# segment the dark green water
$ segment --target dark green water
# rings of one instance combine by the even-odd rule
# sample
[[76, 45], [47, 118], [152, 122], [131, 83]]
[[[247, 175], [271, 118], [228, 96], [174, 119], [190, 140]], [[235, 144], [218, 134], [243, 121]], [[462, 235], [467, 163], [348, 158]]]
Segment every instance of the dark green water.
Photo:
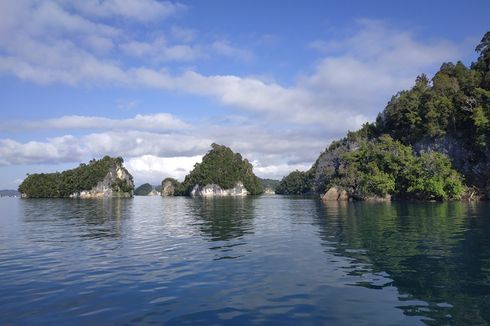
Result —
[[136, 323], [179, 324], [270, 324], [407, 325], [425, 324], [484, 325], [490, 323], [490, 205], [486, 203], [335, 203], [323, 204], [315, 199], [272, 196], [250, 198], [202, 200], [187, 198], [140, 197], [124, 200], [27, 200], [0, 198], [0, 324], [132, 324]]

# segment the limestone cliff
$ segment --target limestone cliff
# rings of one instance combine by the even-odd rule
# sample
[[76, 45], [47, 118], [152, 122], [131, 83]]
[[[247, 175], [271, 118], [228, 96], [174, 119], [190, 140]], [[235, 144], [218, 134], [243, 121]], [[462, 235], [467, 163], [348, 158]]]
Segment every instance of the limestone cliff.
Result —
[[[114, 165], [107, 174], [102, 181], [98, 182], [96, 186], [89, 190], [84, 190], [70, 194], [69, 198], [105, 198], [120, 197], [126, 198], [134, 196], [132, 189], [134, 186], [132, 177], [126, 169], [120, 165]], [[131, 187], [131, 191], [127, 190]]]
[[223, 189], [219, 186], [215, 184], [212, 184], [204, 186], [195, 185], [191, 192], [191, 196], [211, 197], [230, 196], [245, 196], [249, 194], [247, 190], [241, 182], [237, 182], [234, 188], [227, 189]]

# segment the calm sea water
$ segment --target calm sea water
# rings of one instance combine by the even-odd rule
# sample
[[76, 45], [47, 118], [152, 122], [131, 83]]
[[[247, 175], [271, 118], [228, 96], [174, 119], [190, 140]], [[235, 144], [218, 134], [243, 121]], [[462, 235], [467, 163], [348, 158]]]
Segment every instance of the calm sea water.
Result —
[[0, 198], [0, 324], [132, 324], [136, 323], [179, 324], [324, 324], [347, 325], [490, 324], [490, 205], [486, 203], [383, 203], [322, 203], [316, 199], [272, 196], [254, 198], [212, 199], [141, 197], [123, 200], [28, 200]]

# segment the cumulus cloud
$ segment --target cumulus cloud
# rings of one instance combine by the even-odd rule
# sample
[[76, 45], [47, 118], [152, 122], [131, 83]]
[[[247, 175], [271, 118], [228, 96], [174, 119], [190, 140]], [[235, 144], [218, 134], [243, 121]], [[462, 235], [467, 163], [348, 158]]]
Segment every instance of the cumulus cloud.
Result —
[[71, 115], [73, 116], [63, 116], [59, 118], [31, 121], [22, 121], [6, 122], [0, 123], [0, 130], [44, 130], [80, 129], [131, 130], [144, 130], [163, 131], [187, 128], [190, 126], [181, 120], [167, 113], [157, 113], [159, 114], [147, 115], [137, 114], [134, 118], [124, 119], [114, 119], [102, 117]]
[[172, 177], [182, 181], [196, 163], [200, 163], [202, 160], [202, 155], [190, 156], [162, 157], [151, 155], [141, 155], [143, 156], [135, 157], [125, 161], [125, 165], [128, 170], [139, 183], [143, 183], [148, 182], [152, 184], [159, 184], [165, 177]]
[[131, 41], [126, 43], [122, 43], [118, 46], [125, 54], [137, 57], [143, 57], [147, 59], [150, 59], [156, 62], [179, 61], [191, 61], [201, 56], [201, 49], [197, 46], [186, 45], [186, 44], [169, 45], [164, 37], [159, 37], [151, 42]]
[[19, 142], [9, 139], [0, 139], [0, 165], [32, 164], [49, 163], [73, 162], [74, 160], [78, 160], [83, 157], [84, 152], [77, 141], [75, 137], [68, 135], [67, 136], [51, 138], [45, 142], [31, 141], [24, 143]]

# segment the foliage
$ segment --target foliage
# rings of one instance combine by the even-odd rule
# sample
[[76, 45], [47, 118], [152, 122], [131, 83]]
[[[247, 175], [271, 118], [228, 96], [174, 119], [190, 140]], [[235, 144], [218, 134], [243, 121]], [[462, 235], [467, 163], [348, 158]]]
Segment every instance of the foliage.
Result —
[[357, 150], [344, 154], [344, 163], [339, 175], [332, 183], [348, 189], [351, 194], [360, 198], [375, 196], [383, 197], [387, 195], [394, 195], [400, 198], [409, 198], [429, 200], [442, 200], [459, 198], [464, 190], [461, 177], [458, 172], [454, 170], [448, 157], [440, 153], [433, 152], [423, 153], [419, 156], [414, 155], [411, 147], [394, 140], [389, 135], [384, 135], [373, 141], [364, 141]]
[[311, 176], [309, 172], [302, 172], [297, 170], [292, 172], [281, 180], [279, 185], [277, 186], [276, 190], [276, 194], [297, 195], [309, 193], [312, 185], [311, 182]]
[[280, 182], [279, 180], [269, 179], [265, 179], [259, 178], [260, 181], [262, 186], [264, 189], [269, 188], [275, 191], [278, 186], [279, 186]]
[[[28, 175], [18, 188], [20, 192], [31, 198], [48, 198], [69, 197], [71, 194], [91, 189], [96, 186], [98, 182], [103, 181], [107, 174], [117, 166], [122, 166], [123, 160], [121, 157], [113, 158], [106, 156], [99, 160], [92, 159], [88, 164], [81, 163], [77, 168], [64, 171], [64, 172], [33, 174]], [[133, 188], [132, 182], [129, 183], [124, 180], [119, 180], [112, 185], [112, 190], [118, 192], [132, 192]]]
[[139, 196], [146, 196], [153, 190], [153, 186], [151, 184], [147, 183], [145, 183], [136, 188], [134, 192], [134, 195]]
[[408, 179], [406, 193], [412, 197], [418, 199], [439, 200], [456, 199], [460, 198], [465, 188], [462, 183], [462, 179], [458, 172], [454, 170], [448, 157], [440, 153], [434, 152], [421, 153], [421, 156], [416, 160], [414, 165], [410, 167], [412, 171], [407, 175]]
[[231, 149], [225, 146], [212, 143], [212, 150], [207, 153], [203, 158], [202, 162], [195, 164], [194, 168], [185, 178], [182, 184], [185, 194], [189, 194], [195, 185], [205, 186], [211, 184], [216, 184], [225, 189], [230, 189], [234, 187], [237, 182], [242, 182], [245, 188], [253, 195], [263, 193], [263, 188], [259, 179], [253, 172], [253, 166], [238, 153], [234, 153]]

